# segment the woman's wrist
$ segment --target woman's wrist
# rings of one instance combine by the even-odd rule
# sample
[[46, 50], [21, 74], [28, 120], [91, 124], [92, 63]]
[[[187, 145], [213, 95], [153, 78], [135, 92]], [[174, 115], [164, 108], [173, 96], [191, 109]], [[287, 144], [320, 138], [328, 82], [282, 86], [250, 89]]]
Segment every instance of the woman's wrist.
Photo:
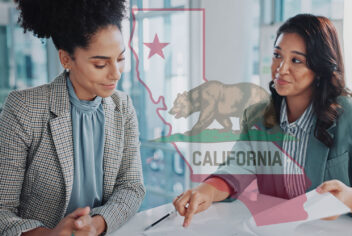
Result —
[[207, 190], [208, 188], [210, 192], [211, 190], [212, 198], [212, 202], [222, 201], [223, 200], [230, 196], [233, 191], [232, 191], [230, 186], [222, 179], [218, 177], [212, 177], [208, 179], [202, 183], [207, 186]]
[[41, 227], [37, 227], [39, 228], [36, 228], [27, 232], [22, 233], [21, 235], [24, 236], [46, 236], [50, 234], [51, 230], [47, 228]]
[[211, 202], [214, 202], [221, 201], [227, 198], [229, 194], [230, 193], [223, 192], [219, 190], [215, 187], [210, 184], [206, 183], [202, 183], [197, 187], [195, 188], [199, 191], [206, 194], [210, 198]]
[[98, 235], [99, 235], [106, 231], [107, 227], [105, 220], [101, 215], [94, 215], [92, 218], [92, 224], [95, 228]]
[[225, 180], [221, 178], [216, 176], [212, 176], [204, 181], [204, 183], [210, 184], [218, 190], [222, 192], [226, 192], [230, 194], [230, 196], [232, 192], [233, 192], [231, 187]]

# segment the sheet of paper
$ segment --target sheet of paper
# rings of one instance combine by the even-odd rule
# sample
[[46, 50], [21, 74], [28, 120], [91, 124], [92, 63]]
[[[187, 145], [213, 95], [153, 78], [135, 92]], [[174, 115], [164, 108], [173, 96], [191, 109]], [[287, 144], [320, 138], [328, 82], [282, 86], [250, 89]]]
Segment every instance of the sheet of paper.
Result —
[[308, 213], [308, 219], [305, 221], [310, 221], [331, 216], [345, 214], [349, 212], [350, 210], [349, 208], [334, 196], [330, 193], [320, 194], [314, 190], [313, 190], [308, 193], [307, 194], [307, 198], [308, 200], [305, 205], [305, 208]]
[[[207, 211], [199, 213], [193, 217], [191, 225], [187, 228], [182, 227], [184, 218], [178, 215], [167, 219], [154, 227], [144, 232], [143, 235], [150, 236], [162, 236], [166, 235], [171, 236], [175, 235], [180, 236], [215, 235], [234, 236], [239, 235], [243, 236], [268, 235], [272, 236], [285, 234], [285, 236], [296, 235], [302, 235], [295, 231], [296, 227], [306, 222], [330, 216], [344, 214], [349, 212], [349, 208], [331, 194], [330, 193], [320, 194], [314, 190], [306, 194], [306, 200], [303, 207], [308, 216], [303, 220], [286, 223], [275, 224], [263, 226], [257, 226], [252, 215], [246, 206], [239, 201], [232, 203], [224, 204], [220, 204], [216, 207], [211, 206]], [[292, 200], [279, 201], [279, 204], [274, 206], [259, 213], [264, 217], [271, 217], [274, 213], [280, 216], [285, 209], [285, 205], [290, 205]]]
[[[258, 235], [279, 235], [283, 232], [287, 232], [286, 236], [290, 235], [291, 231], [293, 236], [295, 233], [295, 229], [300, 225], [304, 223], [323, 218], [347, 213], [351, 210], [339, 200], [330, 193], [319, 194], [315, 189], [306, 194], [306, 201], [304, 204], [304, 209], [307, 213], [307, 217], [299, 221], [261, 226], [257, 226], [253, 216], [246, 223], [249, 229], [254, 233]], [[293, 199], [292, 199], [279, 205], [272, 208], [259, 213], [261, 218], [268, 217], [274, 213], [272, 212], [277, 212], [285, 210], [285, 205], [288, 206]]]
[[[194, 215], [190, 226], [186, 228], [182, 227], [184, 218], [182, 216], [178, 215], [168, 219], [143, 233], [143, 235], [150, 236], [180, 236], [178, 235], [187, 236], [202, 236], [211, 235], [234, 236], [254, 236], [251, 232], [246, 230], [243, 226], [243, 218], [249, 219], [251, 215], [247, 208], [239, 202], [236, 203], [218, 204], [217, 207], [212, 206], [207, 210], [198, 214]], [[235, 214], [242, 217], [234, 217]]]
[[[181, 236], [179, 235], [186, 236], [206, 236], [211, 235], [238, 236], [252, 236], [256, 235], [249, 231], [247, 231], [240, 227], [236, 228], [230, 228], [226, 223], [219, 223], [216, 227], [212, 227], [207, 224], [205, 225], [200, 225], [192, 224], [189, 228], [184, 228], [181, 226], [169, 226], [161, 227], [149, 230], [143, 233], [143, 235], [148, 236]], [[219, 229], [221, 229], [220, 231], [219, 233]]]

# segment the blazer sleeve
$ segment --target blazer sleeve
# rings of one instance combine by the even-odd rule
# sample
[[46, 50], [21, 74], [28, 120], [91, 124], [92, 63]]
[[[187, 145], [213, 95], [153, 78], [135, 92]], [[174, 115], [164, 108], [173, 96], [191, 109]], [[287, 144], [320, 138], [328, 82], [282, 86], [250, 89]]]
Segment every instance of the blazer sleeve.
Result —
[[[253, 180], [256, 179], [256, 175], [255, 170], [253, 166], [238, 166], [234, 160], [231, 160], [222, 164], [215, 172], [205, 179], [206, 180], [210, 178], [216, 177], [220, 178], [225, 181], [230, 188], [230, 196], [224, 201], [232, 200], [236, 199]], [[231, 150], [235, 153], [240, 150], [242, 151], [246, 150], [247, 151], [251, 151], [252, 149], [250, 141], [237, 141]], [[241, 130], [240, 135], [247, 134], [249, 129], [247, 115], [248, 109], [245, 109], [242, 117], [241, 126]]]
[[145, 193], [145, 189], [143, 183], [143, 179], [140, 155], [140, 147], [138, 125], [137, 117], [130, 98], [128, 96], [127, 114], [124, 126], [124, 146], [121, 165], [116, 180], [112, 196], [109, 199], [102, 207], [92, 208], [91, 215], [101, 215], [105, 219], [107, 226], [106, 234], [108, 234], [116, 230], [132, 216], [137, 212], [144, 197]]
[[45, 225], [37, 220], [27, 219], [23, 219], [19, 216], [21, 197], [21, 193], [26, 167], [26, 160], [31, 141], [32, 136], [29, 129], [31, 121], [31, 117], [28, 113], [28, 109], [20, 93], [16, 91], [12, 91], [9, 95], [5, 104], [3, 110], [0, 114], [0, 235], [21, 235], [21, 233]]

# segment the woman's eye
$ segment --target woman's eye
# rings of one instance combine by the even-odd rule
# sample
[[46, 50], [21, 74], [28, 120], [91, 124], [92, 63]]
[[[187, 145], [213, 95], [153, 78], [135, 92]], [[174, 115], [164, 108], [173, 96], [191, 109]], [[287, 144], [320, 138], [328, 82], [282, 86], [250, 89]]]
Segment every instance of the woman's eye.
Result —
[[274, 59], [275, 58], [280, 58], [281, 57], [279, 53], [275, 52], [273, 54]]
[[121, 62], [119, 61], [124, 61], [125, 60], [124, 56], [123, 58], [119, 58], [118, 61]]
[[101, 69], [105, 67], [107, 65], [95, 65], [95, 66], [97, 69]]
[[293, 58], [292, 61], [294, 63], [298, 63], [296, 64], [301, 63], [302, 63], [302, 61], [296, 58]]

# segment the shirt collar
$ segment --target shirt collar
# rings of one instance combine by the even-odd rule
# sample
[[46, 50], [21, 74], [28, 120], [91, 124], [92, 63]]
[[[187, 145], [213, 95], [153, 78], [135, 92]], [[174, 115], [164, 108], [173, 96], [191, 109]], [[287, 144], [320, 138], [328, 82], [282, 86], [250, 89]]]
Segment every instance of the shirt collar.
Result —
[[291, 123], [288, 122], [287, 112], [287, 108], [286, 99], [284, 98], [283, 97], [281, 105], [280, 120], [280, 127], [285, 131], [290, 127], [297, 127], [304, 132], [309, 132], [311, 128], [314, 123], [313, 121], [315, 116], [314, 115], [313, 104], [311, 103], [306, 109], [302, 115], [295, 121]]
[[72, 105], [74, 106], [79, 110], [87, 112], [92, 111], [96, 111], [99, 107], [102, 101], [102, 97], [97, 96], [94, 100], [90, 101], [80, 100], [77, 96], [75, 92], [71, 81], [70, 80], [69, 76], [67, 76], [67, 85], [69, 93], [69, 98]]

